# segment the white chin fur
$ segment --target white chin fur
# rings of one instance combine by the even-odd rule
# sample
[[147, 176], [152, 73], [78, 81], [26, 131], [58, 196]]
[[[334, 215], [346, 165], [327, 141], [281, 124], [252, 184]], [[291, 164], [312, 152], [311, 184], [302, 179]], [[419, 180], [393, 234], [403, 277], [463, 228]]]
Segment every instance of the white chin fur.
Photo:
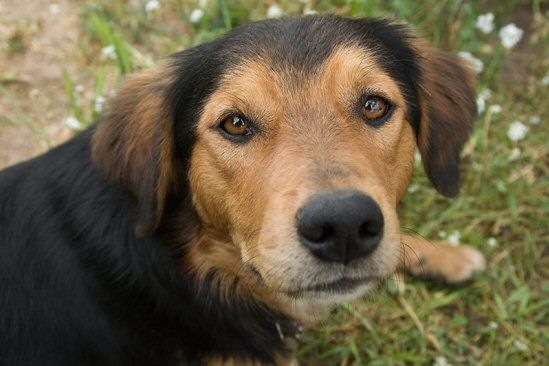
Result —
[[291, 302], [292, 306], [292, 311], [296, 317], [303, 320], [316, 321], [322, 317], [322, 313], [341, 303], [353, 301], [365, 295], [376, 287], [377, 281], [371, 281], [346, 292], [326, 292], [322, 291], [314, 292], [306, 292], [297, 298], [293, 298]]

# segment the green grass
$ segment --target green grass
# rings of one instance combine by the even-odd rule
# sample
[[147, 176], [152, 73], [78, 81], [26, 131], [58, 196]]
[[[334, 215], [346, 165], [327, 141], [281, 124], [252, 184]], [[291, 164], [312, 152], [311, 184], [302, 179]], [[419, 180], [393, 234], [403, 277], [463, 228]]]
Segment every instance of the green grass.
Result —
[[[364, 301], [341, 306], [319, 327], [305, 335], [298, 354], [300, 363], [314, 365], [443, 365], [443, 359], [454, 365], [536, 365], [549, 364], [546, 348], [549, 344], [548, 320], [549, 294], [547, 250], [549, 218], [549, 161], [547, 89], [539, 80], [549, 75], [547, 68], [548, 41], [547, 8], [538, 1], [372, 0], [317, 0], [304, 4], [298, 1], [280, 0], [279, 4], [287, 15], [301, 14], [306, 8], [320, 12], [354, 16], [387, 16], [408, 22], [415, 30], [450, 52], [468, 51], [484, 61], [485, 69], [479, 76], [479, 90], [489, 89], [493, 92], [486, 105], [499, 104], [503, 110], [495, 114], [488, 109], [478, 117], [474, 134], [464, 153], [464, 177], [461, 197], [453, 200], [444, 199], [433, 190], [418, 163], [411, 190], [401, 207], [402, 225], [432, 239], [445, 238], [444, 233], [459, 233], [461, 241], [479, 248], [489, 259], [489, 269], [474, 282], [464, 287], [448, 287], [406, 278], [391, 282]], [[80, 78], [90, 74], [95, 83], [94, 99], [115, 89], [122, 76], [140, 68], [146, 67], [169, 53], [210, 40], [234, 27], [247, 22], [264, 18], [272, 1], [246, 0], [208, 1], [204, 8], [204, 16], [194, 24], [189, 19], [191, 12], [199, 6], [197, 1], [182, 0], [162, 1], [160, 9], [150, 12], [121, 0], [99, 0], [92, 7], [87, 1], [80, 1], [82, 37], [79, 48], [86, 61], [85, 75], [65, 75], [67, 112], [86, 124], [92, 123], [99, 115], [92, 100], [78, 97], [74, 87]], [[520, 8], [533, 28], [515, 49], [504, 50], [497, 36], [497, 29], [508, 22]], [[488, 11], [495, 13], [496, 30], [486, 36], [474, 26], [478, 15]], [[530, 127], [524, 140], [512, 143], [507, 136], [509, 124], [517, 119]], [[108, 57], [101, 57], [101, 51], [110, 46], [113, 51]], [[535, 117], [542, 119], [540, 124], [529, 123]], [[520, 75], [520, 82], [513, 81], [513, 75]]]

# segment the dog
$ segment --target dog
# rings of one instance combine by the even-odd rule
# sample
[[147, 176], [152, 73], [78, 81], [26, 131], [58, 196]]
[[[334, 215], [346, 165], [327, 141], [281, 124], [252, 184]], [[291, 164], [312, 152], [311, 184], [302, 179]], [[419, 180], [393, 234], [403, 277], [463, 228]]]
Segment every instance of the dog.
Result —
[[341, 302], [360, 298], [397, 269], [455, 284], [469, 280], [485, 266], [483, 255], [471, 247], [435, 243], [401, 234], [396, 209], [412, 178], [415, 148], [419, 149], [426, 175], [443, 196], [454, 196], [459, 192], [460, 153], [471, 132], [476, 112], [474, 75], [458, 58], [436, 49], [397, 23], [382, 19], [350, 19], [334, 16], [308, 16], [260, 21], [244, 25], [212, 41], [172, 55], [152, 69], [129, 76], [99, 122], [62, 145], [38, 157], [0, 172], [0, 276], [2, 291], [0, 303], [0, 365], [196, 365], [289, 364], [303, 325], [313, 324], [321, 313]]

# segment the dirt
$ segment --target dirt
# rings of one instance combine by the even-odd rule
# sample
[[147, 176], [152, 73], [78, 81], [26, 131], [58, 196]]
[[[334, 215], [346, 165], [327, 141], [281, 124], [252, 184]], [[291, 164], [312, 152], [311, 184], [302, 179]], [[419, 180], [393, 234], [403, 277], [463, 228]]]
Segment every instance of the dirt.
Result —
[[[63, 82], [63, 71], [66, 70], [71, 76], [83, 71], [79, 61], [78, 39], [80, 31], [78, 5], [74, 2], [63, 0], [56, 1], [32, 0], [28, 1], [2, 0], [0, 4], [0, 168], [11, 165], [45, 151], [49, 146], [57, 144], [71, 136], [73, 132], [63, 122], [67, 112], [68, 99]], [[46, 138], [40, 136], [49, 136], [52, 140], [48, 142]]]

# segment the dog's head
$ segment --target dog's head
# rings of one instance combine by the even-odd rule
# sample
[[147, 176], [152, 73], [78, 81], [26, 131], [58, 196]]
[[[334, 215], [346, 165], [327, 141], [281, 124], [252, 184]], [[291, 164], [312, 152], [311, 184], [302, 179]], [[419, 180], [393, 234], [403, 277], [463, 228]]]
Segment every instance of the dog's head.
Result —
[[201, 235], [189, 245], [184, 258], [186, 269], [206, 275], [216, 271], [247, 279], [247, 283], [272, 291], [277, 297], [330, 304], [360, 296], [378, 280], [394, 271], [400, 256], [400, 237], [396, 206], [405, 193], [412, 175], [415, 147], [419, 147], [426, 172], [438, 192], [450, 197], [458, 194], [460, 152], [471, 131], [476, 109], [473, 75], [455, 57], [431, 48], [427, 43], [410, 35], [403, 26], [382, 20], [314, 16], [263, 21], [243, 26], [212, 42], [178, 53], [155, 69], [131, 77], [114, 101], [94, 137], [94, 161], [109, 177], [129, 189], [137, 197], [140, 235], [152, 235], [166, 229], [166, 216], [188, 217], [188, 210], [195, 211]]

